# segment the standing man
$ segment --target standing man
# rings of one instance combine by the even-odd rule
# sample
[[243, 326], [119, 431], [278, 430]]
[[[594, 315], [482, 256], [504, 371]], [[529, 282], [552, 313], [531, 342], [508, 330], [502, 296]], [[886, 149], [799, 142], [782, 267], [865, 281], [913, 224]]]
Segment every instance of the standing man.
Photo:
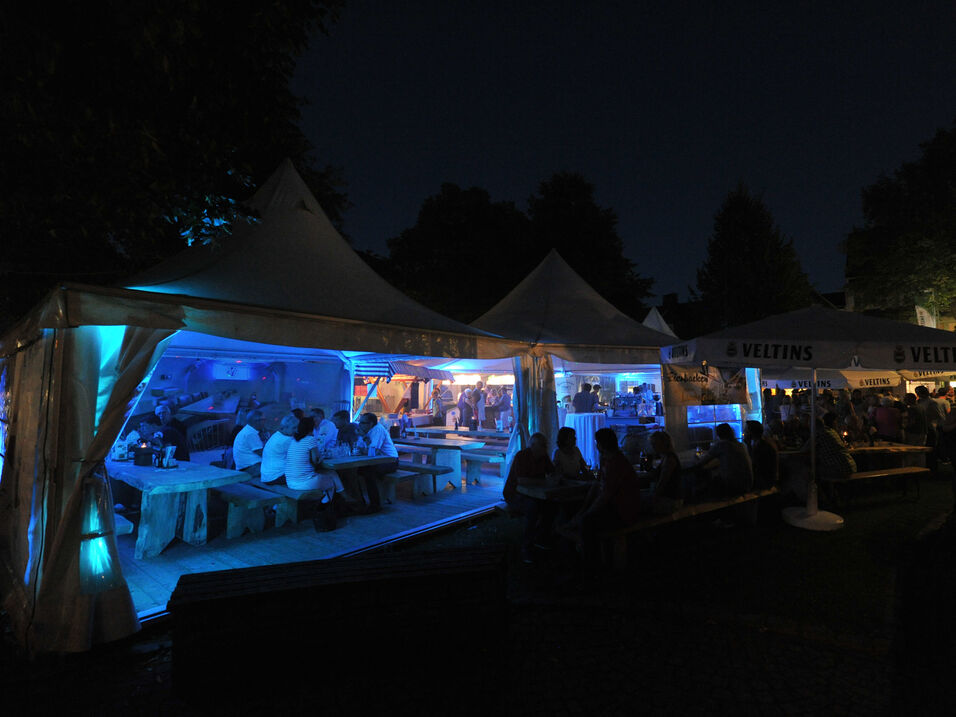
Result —
[[233, 458], [237, 470], [246, 472], [258, 479], [261, 473], [261, 458], [264, 446], [260, 433], [262, 429], [264, 417], [261, 411], [253, 410], [248, 414], [246, 423], [236, 436], [233, 445]]
[[579, 392], [575, 394], [572, 400], [573, 413], [586, 413], [590, 412], [592, 404], [591, 391], [592, 386], [588, 383], [583, 383]]
[[926, 464], [929, 469], [935, 472], [938, 466], [939, 428], [945, 421], [948, 410], [948, 402], [938, 400], [931, 396], [928, 389], [924, 384], [916, 387], [915, 392], [918, 398], [916, 405], [922, 408], [926, 417], [927, 431], [926, 445], [933, 450], [927, 454]]
[[377, 415], [371, 413], [363, 413], [359, 421], [358, 426], [359, 435], [364, 436], [368, 449], [368, 456], [384, 456], [394, 459], [389, 463], [363, 467], [359, 469], [359, 474], [364, 478], [369, 501], [366, 513], [375, 513], [381, 511], [381, 503], [378, 482], [382, 477], [398, 469], [398, 453], [387, 430], [378, 423]]
[[486, 403], [487, 395], [485, 391], [483, 382], [479, 380], [476, 383], [472, 398], [473, 398], [476, 416], [479, 428], [485, 428], [486, 412]]
[[502, 430], [506, 431], [510, 429], [512, 414], [512, 402], [507, 387], [503, 386], [498, 400], [495, 405], [499, 417], [502, 425]]

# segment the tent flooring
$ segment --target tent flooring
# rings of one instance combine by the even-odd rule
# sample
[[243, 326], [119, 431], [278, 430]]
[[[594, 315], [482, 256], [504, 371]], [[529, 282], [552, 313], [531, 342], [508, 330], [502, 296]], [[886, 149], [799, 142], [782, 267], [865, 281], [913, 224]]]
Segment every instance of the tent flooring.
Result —
[[133, 558], [136, 533], [117, 537], [121, 566], [130, 590], [136, 611], [141, 618], [163, 611], [181, 574], [214, 571], [336, 557], [411, 538], [429, 529], [466, 519], [493, 507], [501, 501], [503, 481], [497, 474], [498, 465], [487, 465], [479, 485], [467, 485], [463, 479], [459, 490], [447, 486], [434, 495], [411, 498], [411, 482], [397, 485], [397, 499], [378, 514], [344, 518], [336, 531], [318, 534], [309, 520], [256, 534], [247, 533], [238, 539], [226, 540], [223, 521], [210, 520], [210, 539], [205, 546], [193, 546], [176, 540], [157, 557], [137, 560]]

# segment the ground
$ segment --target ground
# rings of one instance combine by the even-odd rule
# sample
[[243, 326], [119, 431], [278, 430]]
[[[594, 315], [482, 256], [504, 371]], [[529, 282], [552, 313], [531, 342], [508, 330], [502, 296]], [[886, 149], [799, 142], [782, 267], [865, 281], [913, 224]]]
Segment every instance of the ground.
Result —
[[[706, 519], [663, 528], [632, 545], [634, 560], [627, 572], [582, 583], [574, 579], [571, 550], [538, 551], [534, 565], [521, 564], [514, 549], [522, 528], [520, 520], [502, 514], [399, 549], [412, 551], [498, 544], [509, 548], [508, 594], [510, 610], [507, 644], [486, 654], [502, 663], [496, 684], [477, 684], [474, 676], [452, 669], [447, 677], [460, 703], [427, 707], [428, 686], [423, 683], [387, 696], [393, 714], [466, 713], [475, 695], [486, 695], [498, 714], [587, 715], [700, 713], [755, 714], [952, 714], [956, 707], [949, 681], [955, 664], [953, 607], [956, 603], [956, 521], [952, 517], [952, 469], [945, 465], [941, 477], [923, 481], [920, 499], [901, 497], [891, 486], [860, 489], [852, 505], [841, 509], [847, 527], [833, 534], [808, 533], [781, 523], [778, 505], [763, 504], [756, 528], [718, 529]], [[81, 714], [208, 714], [192, 703], [178, 699], [170, 687], [172, 668], [169, 624], [151, 624], [135, 637], [89, 654], [46, 658], [32, 663], [23, 660], [8, 633], [5, 637], [0, 681], [6, 706], [16, 702], [33, 715], [65, 711]], [[323, 695], [307, 689], [284, 698], [252, 691], [242, 705], [242, 714], [273, 714], [284, 710], [324, 711]]]

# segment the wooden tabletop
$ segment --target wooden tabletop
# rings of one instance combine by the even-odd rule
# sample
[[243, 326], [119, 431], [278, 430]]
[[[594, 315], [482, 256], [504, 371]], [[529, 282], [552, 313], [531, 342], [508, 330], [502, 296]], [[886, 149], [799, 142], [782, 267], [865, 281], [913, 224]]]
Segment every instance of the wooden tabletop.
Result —
[[455, 438], [449, 439], [427, 438], [407, 438], [393, 441], [396, 446], [406, 445], [407, 446], [423, 446], [433, 448], [439, 448], [456, 449], [467, 448], [471, 449], [484, 447], [485, 441], [459, 439]]
[[480, 429], [473, 431], [466, 429], [443, 428], [433, 426], [429, 427], [409, 429], [412, 433], [428, 435], [456, 435], [464, 437], [472, 436], [481, 438], [510, 439], [510, 434], [506, 432], [489, 429]]
[[177, 468], [165, 469], [150, 466], [137, 466], [131, 461], [107, 461], [106, 466], [110, 476], [119, 480], [150, 495], [186, 492], [211, 488], [247, 481], [253, 476], [241, 471], [223, 469], [213, 466], [179, 461]]
[[920, 446], [890, 442], [883, 442], [872, 445], [865, 444], [853, 445], [849, 447], [850, 453], [927, 453], [933, 450], [930, 446]]
[[321, 463], [321, 467], [325, 469], [336, 470], [346, 470], [369, 466], [386, 464], [397, 460], [398, 458], [380, 455], [374, 456], [360, 455], [358, 456], [352, 456], [332, 457], [324, 459]]

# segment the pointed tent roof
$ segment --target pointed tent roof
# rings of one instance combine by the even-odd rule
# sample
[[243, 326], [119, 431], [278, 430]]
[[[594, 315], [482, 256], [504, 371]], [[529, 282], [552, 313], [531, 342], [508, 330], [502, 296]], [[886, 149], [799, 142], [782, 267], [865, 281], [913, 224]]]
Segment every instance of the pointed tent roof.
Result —
[[663, 318], [657, 307], [652, 307], [643, 320], [643, 325], [678, 339], [676, 334]]
[[483, 333], [431, 310], [391, 286], [362, 260], [334, 227], [288, 158], [248, 202], [261, 216], [260, 222], [239, 226], [217, 246], [192, 247], [129, 280], [127, 288], [158, 293], [181, 295], [329, 317], [475, 335]]
[[[542, 262], [501, 301], [471, 324], [477, 328], [509, 338], [529, 343], [550, 345], [553, 353], [570, 360], [606, 362], [659, 362], [657, 347], [672, 343], [673, 337], [642, 325], [621, 312], [601, 296], [552, 249]], [[653, 346], [654, 351], [639, 351]]]

